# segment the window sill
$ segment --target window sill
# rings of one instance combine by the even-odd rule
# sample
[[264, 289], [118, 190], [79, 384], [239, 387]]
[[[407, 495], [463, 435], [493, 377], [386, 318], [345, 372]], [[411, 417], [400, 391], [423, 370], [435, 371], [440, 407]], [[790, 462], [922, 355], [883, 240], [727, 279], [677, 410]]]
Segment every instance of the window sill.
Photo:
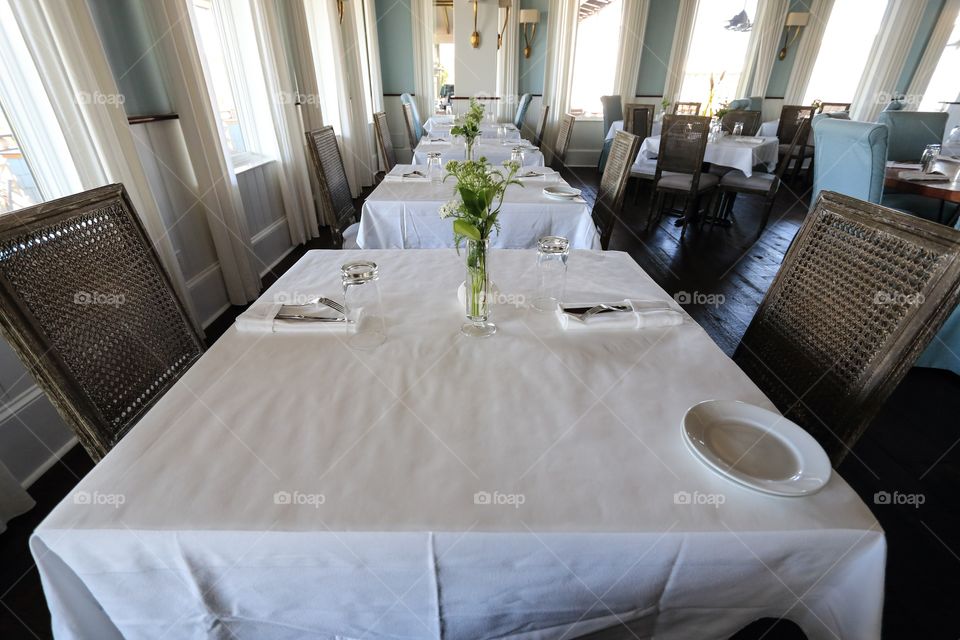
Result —
[[231, 157], [234, 167], [234, 174], [238, 175], [245, 172], [270, 163], [274, 161], [272, 157], [250, 152], [235, 153]]
[[601, 116], [575, 116], [576, 122], [603, 122], [604, 118]]

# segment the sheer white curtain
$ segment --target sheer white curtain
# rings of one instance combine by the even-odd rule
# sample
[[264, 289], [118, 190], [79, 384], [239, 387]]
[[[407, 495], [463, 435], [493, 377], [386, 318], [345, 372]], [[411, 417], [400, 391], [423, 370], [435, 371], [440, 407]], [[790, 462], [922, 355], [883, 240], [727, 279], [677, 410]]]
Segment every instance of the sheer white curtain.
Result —
[[253, 0], [253, 10], [261, 60], [269, 95], [273, 127], [277, 143], [278, 159], [281, 169], [279, 173], [281, 193], [292, 242], [297, 245], [318, 236], [318, 224], [315, 212], [303, 126], [297, 106], [298, 94], [296, 79], [292, 73], [293, 61], [289, 58], [286, 43], [288, 36], [279, 5], [272, 0]]
[[756, 96], [765, 97], [774, 62], [781, 45], [782, 32], [789, 6], [789, 0], [759, 0], [744, 69], [739, 81], [736, 93], [737, 98]]
[[86, 2], [64, 2], [60, 0], [12, 0], [10, 4], [33, 59], [44, 81], [46, 91], [60, 125], [83, 188], [88, 189], [114, 182], [123, 184], [178, 295], [195, 323], [196, 319], [176, 255], [142, 166], [123, 106], [119, 101], [81, 99], [98, 95], [115, 97], [120, 95]]
[[434, 111], [434, 74], [433, 41], [435, 26], [435, 5], [434, 0], [410, 0], [412, 18], [413, 40], [415, 98], [421, 118], [428, 118]]
[[[497, 116], [500, 121], [511, 121], [516, 113], [519, 85], [519, 20], [520, 4], [519, 0], [514, 0], [507, 17], [506, 26], [503, 31], [502, 44], [497, 56], [497, 78], [496, 91], [500, 99], [497, 106]], [[497, 22], [498, 27], [503, 27], [505, 9], [501, 8], [498, 12], [499, 16]]]
[[896, 84], [903, 69], [905, 58], [917, 34], [917, 30], [926, 4], [915, 0], [890, 0], [881, 23], [881, 28], [875, 39], [851, 107], [853, 119], [864, 121], [874, 121], [882, 108], [889, 102], [891, 96], [897, 89]]
[[633, 102], [636, 95], [636, 89], [644, 43], [644, 38], [649, 4], [649, 0], [633, 0], [624, 2], [621, 29], [619, 37], [619, 48], [614, 87], [614, 93], [621, 96], [625, 103]]
[[815, 65], [820, 47], [833, 6], [833, 0], [812, 0], [809, 11], [810, 15], [809, 21], [798, 40], [793, 69], [785, 91], [784, 104], [799, 104], [803, 99]]
[[[346, 70], [348, 107], [353, 125], [354, 137], [349, 145], [349, 153], [354, 164], [354, 172], [360, 187], [372, 185], [379, 167], [379, 163], [373, 127], [373, 100], [369, 81], [370, 71], [365, 24], [365, 14], [364, 3], [360, 0], [345, 2], [344, 17], [341, 27], [343, 42], [343, 60]], [[361, 195], [358, 189], [354, 196]]]
[[6, 530], [6, 523], [13, 518], [31, 509], [35, 504], [33, 500], [12, 475], [4, 464], [0, 460], [0, 533]]
[[[907, 91], [910, 96], [919, 96], [927, 92], [928, 87], [952, 32], [960, 7], [960, 0], [947, 0], [930, 37], [919, 65], [915, 72]], [[907, 108], [915, 111], [918, 107], [920, 100], [909, 100]]]
[[558, 0], [551, 4], [551, 14], [548, 21], [548, 30], [546, 46], [543, 54], [546, 61], [543, 100], [543, 105], [550, 107], [547, 130], [544, 137], [547, 141], [546, 159], [548, 163], [553, 159], [553, 142], [556, 138], [561, 118], [567, 113], [572, 82], [578, 15], [578, 0]]
[[663, 97], [672, 102], [678, 98], [683, 82], [687, 57], [694, 27], [698, 4], [698, 0], [680, 0], [676, 26], [664, 90]]

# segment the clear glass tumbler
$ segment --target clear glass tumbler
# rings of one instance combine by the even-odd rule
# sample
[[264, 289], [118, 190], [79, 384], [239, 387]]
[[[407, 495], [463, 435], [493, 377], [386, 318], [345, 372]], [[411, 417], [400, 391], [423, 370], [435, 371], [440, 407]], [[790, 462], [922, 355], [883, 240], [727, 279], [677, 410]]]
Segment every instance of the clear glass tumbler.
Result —
[[743, 134], [744, 122], [739, 121], [734, 124], [733, 131], [733, 136], [740, 136]]
[[496, 130], [497, 134], [497, 138], [498, 144], [502, 144], [505, 142], [506, 130], [505, 126], [499, 123]]
[[563, 298], [566, 281], [567, 264], [569, 253], [569, 243], [566, 238], [558, 236], [546, 236], [538, 239], [537, 268], [537, 288], [532, 305], [535, 310], [546, 312], [554, 312]]
[[368, 260], [357, 260], [343, 264], [341, 268], [341, 276], [344, 292], [344, 303], [349, 332], [348, 344], [351, 348], [363, 350], [372, 349], [383, 343], [386, 337], [385, 323], [379, 286], [379, 269], [376, 263]]
[[429, 152], [427, 155], [426, 174], [430, 181], [434, 183], [438, 183], [442, 182], [443, 176], [442, 155], [438, 152]]
[[522, 147], [517, 146], [512, 149], [510, 161], [518, 163], [522, 167], [524, 163], [524, 152]]
[[941, 144], [928, 144], [925, 148], [921, 157], [921, 170], [925, 173], [931, 172], [933, 169], [933, 161], [941, 152]]

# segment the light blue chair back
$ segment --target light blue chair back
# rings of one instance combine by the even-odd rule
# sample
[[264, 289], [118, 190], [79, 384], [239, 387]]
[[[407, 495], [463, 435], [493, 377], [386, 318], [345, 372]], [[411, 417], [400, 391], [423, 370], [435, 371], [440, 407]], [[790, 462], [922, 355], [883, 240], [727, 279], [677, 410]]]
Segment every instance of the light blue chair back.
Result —
[[905, 111], [884, 111], [879, 114], [877, 121], [889, 126], [889, 147], [888, 154], [889, 160], [900, 162], [919, 162], [925, 147], [929, 144], [939, 144], [943, 141], [948, 116], [947, 112], [927, 112]]
[[521, 96], [519, 100], [517, 109], [513, 123], [518, 130], [521, 130], [525, 120], [528, 109], [532, 100], [532, 94], [526, 93]]
[[829, 190], [878, 204], [882, 196], [887, 153], [888, 131], [885, 125], [826, 117], [814, 120], [813, 124], [815, 147], [813, 203], [821, 190]]
[[606, 135], [615, 121], [624, 119], [622, 101], [621, 95], [610, 95], [601, 97], [604, 121], [602, 134], [605, 139], [598, 164], [598, 171], [603, 172], [612, 145], [613, 139], [606, 140]]
[[423, 136], [423, 121], [420, 116], [417, 105], [411, 94], [407, 93], [402, 93], [400, 97], [402, 104], [407, 104], [411, 106], [413, 113], [416, 139], [420, 140]]
[[749, 98], [750, 103], [748, 109], [754, 111], [761, 111], [763, 104], [763, 96], [754, 96]]
[[899, 111], [903, 109], [903, 103], [898, 99], [894, 98], [884, 107], [882, 111]]
[[727, 108], [730, 110], [750, 110], [751, 100], [750, 98], [741, 98], [739, 99], [733, 100], [728, 103]]
[[[916, 362], [914, 366], [944, 369], [960, 375], [960, 307], [956, 307], [932, 341]], [[960, 219], [955, 226], [960, 231]]]

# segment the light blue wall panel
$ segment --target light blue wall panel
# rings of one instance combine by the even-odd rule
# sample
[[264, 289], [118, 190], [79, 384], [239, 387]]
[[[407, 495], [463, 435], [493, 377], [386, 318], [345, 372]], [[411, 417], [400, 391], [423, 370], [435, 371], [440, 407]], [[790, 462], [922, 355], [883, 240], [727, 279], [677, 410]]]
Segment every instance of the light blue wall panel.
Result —
[[536, 9], [540, 11], [540, 19], [534, 39], [531, 45], [532, 50], [531, 57], [528, 59], [523, 56], [524, 41], [522, 33], [520, 37], [519, 76], [518, 83], [519, 93], [543, 94], [543, 90], [546, 64], [546, 44], [550, 14], [550, 0], [521, 0], [520, 9]]
[[413, 32], [410, 0], [376, 0], [377, 23], [383, 90], [384, 94], [414, 93], [414, 84]]
[[896, 87], [897, 91], [902, 93], [906, 92], [924, 53], [927, 44], [941, 12], [945, 4], [945, 0], [925, 0], [926, 6], [917, 30], [917, 35], [905, 59], [903, 70]]
[[664, 89], [679, 9], [679, 0], [656, 0], [649, 3], [647, 22], [644, 37], [644, 50], [641, 56], [640, 70], [638, 75], [637, 96], [661, 96]]

